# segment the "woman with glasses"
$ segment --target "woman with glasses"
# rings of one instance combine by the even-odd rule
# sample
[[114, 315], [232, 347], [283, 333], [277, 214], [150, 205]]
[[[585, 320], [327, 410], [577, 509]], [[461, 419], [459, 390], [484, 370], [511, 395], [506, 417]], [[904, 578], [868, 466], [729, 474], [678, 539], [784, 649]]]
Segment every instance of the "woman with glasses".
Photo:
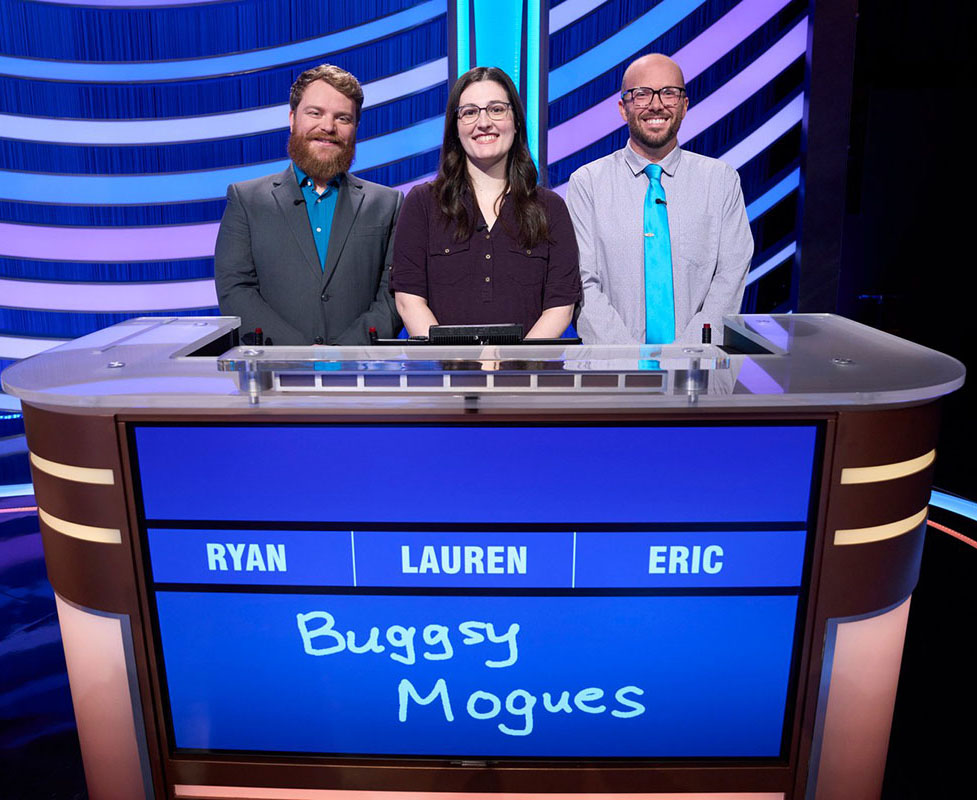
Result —
[[525, 338], [557, 338], [564, 332], [581, 297], [576, 240], [566, 206], [558, 194], [537, 185], [538, 173], [528, 150], [525, 113], [510, 77], [498, 68], [476, 67], [460, 77], [449, 94], [438, 177], [432, 182], [414, 187], [406, 198], [397, 224], [391, 282], [398, 310], [410, 335], [426, 336], [432, 324], [522, 324]]

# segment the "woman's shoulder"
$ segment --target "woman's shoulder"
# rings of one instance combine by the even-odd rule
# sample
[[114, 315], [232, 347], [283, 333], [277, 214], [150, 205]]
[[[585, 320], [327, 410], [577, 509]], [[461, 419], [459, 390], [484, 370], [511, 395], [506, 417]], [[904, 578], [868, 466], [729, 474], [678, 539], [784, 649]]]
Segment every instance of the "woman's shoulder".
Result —
[[557, 192], [542, 186], [538, 186], [536, 194], [538, 201], [543, 205], [548, 219], [552, 222], [557, 222], [562, 223], [569, 220], [569, 212], [564, 200]]
[[415, 213], [429, 215], [431, 209], [435, 203], [435, 196], [433, 188], [433, 182], [423, 182], [415, 185], [408, 190], [404, 203], [404, 209], [409, 215]]
[[416, 200], [424, 199], [428, 199], [434, 195], [434, 181], [428, 181], [415, 184], [408, 190], [407, 197], [413, 196]]

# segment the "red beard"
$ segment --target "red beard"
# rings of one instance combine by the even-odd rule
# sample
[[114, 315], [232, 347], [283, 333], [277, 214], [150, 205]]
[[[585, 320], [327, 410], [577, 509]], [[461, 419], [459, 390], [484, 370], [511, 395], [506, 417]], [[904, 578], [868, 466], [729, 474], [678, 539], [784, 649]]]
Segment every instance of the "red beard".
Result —
[[338, 175], [349, 171], [355, 152], [355, 143], [352, 139], [346, 142], [336, 137], [320, 136], [312, 137], [312, 140], [318, 139], [337, 143], [339, 147], [324, 156], [317, 155], [310, 145], [310, 139], [302, 135], [291, 134], [288, 141], [288, 153], [290, 157], [299, 168], [319, 185], [323, 185]]

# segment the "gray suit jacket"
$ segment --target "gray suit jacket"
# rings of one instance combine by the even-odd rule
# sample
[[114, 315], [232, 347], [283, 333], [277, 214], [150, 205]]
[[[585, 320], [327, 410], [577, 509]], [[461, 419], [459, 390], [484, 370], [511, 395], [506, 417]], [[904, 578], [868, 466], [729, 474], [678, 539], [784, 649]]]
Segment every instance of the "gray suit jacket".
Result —
[[283, 173], [230, 185], [215, 250], [215, 277], [221, 313], [242, 317], [241, 333], [259, 328], [277, 344], [367, 344], [369, 327], [375, 327], [381, 338], [393, 337], [402, 327], [388, 288], [395, 225], [403, 199], [401, 192], [344, 173], [335, 209], [324, 270], [320, 265], [303, 197], [290, 164]]

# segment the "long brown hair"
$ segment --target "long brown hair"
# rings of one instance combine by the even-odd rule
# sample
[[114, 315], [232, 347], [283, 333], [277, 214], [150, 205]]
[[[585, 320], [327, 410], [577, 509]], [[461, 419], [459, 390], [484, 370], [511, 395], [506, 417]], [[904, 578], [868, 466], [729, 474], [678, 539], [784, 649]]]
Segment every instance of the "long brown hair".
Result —
[[459, 77], [450, 92], [447, 104], [443, 141], [438, 175], [433, 184], [433, 189], [442, 213], [456, 225], [458, 240], [468, 239], [474, 231], [475, 219], [470, 217], [464, 200], [466, 193], [474, 198], [467, 167], [466, 156], [458, 134], [457, 111], [461, 94], [471, 84], [482, 81], [495, 81], [505, 88], [512, 111], [515, 130], [513, 144], [507, 156], [506, 181], [502, 194], [508, 193], [507, 203], [512, 201], [519, 226], [519, 241], [523, 246], [532, 247], [548, 238], [549, 232], [545, 210], [537, 194], [538, 172], [529, 153], [525, 113], [517, 90], [509, 76], [502, 70], [495, 67], [475, 67]]

